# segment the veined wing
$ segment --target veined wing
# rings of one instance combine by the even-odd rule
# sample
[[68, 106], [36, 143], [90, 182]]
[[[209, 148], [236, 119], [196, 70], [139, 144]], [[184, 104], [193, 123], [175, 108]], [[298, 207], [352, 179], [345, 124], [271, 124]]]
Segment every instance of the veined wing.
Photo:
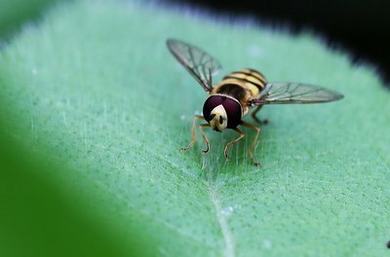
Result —
[[218, 61], [213, 58], [209, 54], [197, 47], [176, 39], [168, 39], [166, 42], [168, 48], [173, 55], [186, 69], [199, 83], [206, 91], [212, 91], [212, 77], [218, 70], [222, 68]]
[[251, 101], [251, 104], [255, 105], [272, 104], [299, 104], [322, 103], [329, 102], [338, 100], [343, 98], [344, 96], [338, 92], [317, 86], [307, 84], [287, 82], [273, 82], [267, 84], [263, 91], [261, 92], [260, 97]]

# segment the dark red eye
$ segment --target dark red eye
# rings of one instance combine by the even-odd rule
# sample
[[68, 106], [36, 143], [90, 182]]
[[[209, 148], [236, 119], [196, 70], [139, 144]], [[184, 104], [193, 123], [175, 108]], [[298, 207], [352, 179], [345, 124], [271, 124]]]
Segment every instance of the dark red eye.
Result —
[[203, 114], [206, 120], [207, 121], [209, 122], [214, 118], [215, 114], [211, 114], [211, 112], [216, 106], [220, 105], [224, 101], [225, 97], [221, 96], [210, 96], [205, 102], [203, 108]]
[[223, 123], [223, 119], [221, 115], [219, 118], [219, 123], [222, 124]]
[[[238, 126], [241, 120], [241, 106], [239, 102], [233, 99], [224, 96], [218, 95], [211, 95], [205, 102], [203, 108], [203, 114], [206, 121], [210, 122], [214, 117], [215, 116], [211, 117], [211, 111], [216, 107], [219, 105], [223, 106], [226, 112], [227, 116], [227, 128], [234, 128]], [[222, 117], [222, 121], [220, 117], [219, 121], [222, 125], [223, 121]]]
[[227, 128], [234, 128], [238, 126], [241, 120], [241, 105], [236, 101], [232, 99], [228, 98], [226, 98], [226, 99], [222, 104], [226, 112], [227, 116]]

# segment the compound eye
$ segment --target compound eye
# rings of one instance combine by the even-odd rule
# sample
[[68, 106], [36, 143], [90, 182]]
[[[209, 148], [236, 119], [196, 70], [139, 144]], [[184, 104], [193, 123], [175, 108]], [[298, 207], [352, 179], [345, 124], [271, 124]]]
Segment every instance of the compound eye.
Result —
[[219, 123], [222, 124], [223, 124], [223, 117], [221, 115], [219, 118]]

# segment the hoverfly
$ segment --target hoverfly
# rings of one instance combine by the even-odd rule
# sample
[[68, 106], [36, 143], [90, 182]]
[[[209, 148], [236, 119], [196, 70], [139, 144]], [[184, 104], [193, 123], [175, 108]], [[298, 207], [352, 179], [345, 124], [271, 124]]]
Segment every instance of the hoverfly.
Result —
[[268, 82], [262, 73], [253, 69], [245, 68], [238, 71], [234, 71], [225, 76], [219, 83], [213, 85], [212, 78], [222, 67], [217, 60], [204, 51], [197, 47], [176, 39], [168, 39], [166, 43], [169, 50], [173, 55], [195, 79], [203, 88], [209, 94], [203, 105], [203, 115], [195, 115], [193, 120], [191, 141], [187, 147], [182, 148], [182, 150], [187, 150], [193, 147], [196, 140], [195, 129], [198, 120], [207, 121], [198, 126], [201, 132], [206, 148], [202, 152], [207, 153], [210, 148], [209, 141], [204, 131], [204, 128], [211, 128], [216, 131], [222, 132], [225, 129], [232, 129], [240, 135], [226, 144], [224, 148], [224, 156], [228, 160], [228, 153], [231, 147], [242, 139], [245, 135], [238, 126], [244, 126], [257, 132], [248, 150], [248, 154], [254, 164], [259, 165], [254, 156], [255, 146], [260, 133], [260, 127], [243, 121], [242, 118], [249, 112], [252, 107], [255, 107], [251, 115], [259, 125], [267, 123], [267, 120], [260, 121], [256, 115], [265, 104], [297, 104], [324, 103], [343, 99], [343, 94], [317, 86], [302, 83], [282, 82]]

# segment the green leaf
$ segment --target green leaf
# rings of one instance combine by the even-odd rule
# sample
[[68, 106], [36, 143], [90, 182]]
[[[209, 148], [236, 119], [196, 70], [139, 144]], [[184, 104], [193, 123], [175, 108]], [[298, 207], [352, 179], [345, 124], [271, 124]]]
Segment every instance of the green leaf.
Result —
[[25, 22], [40, 15], [43, 8], [54, 2], [54, 0], [31, 0], [27, 1], [21, 0], [0, 0], [0, 37], [8, 36], [18, 28]]
[[[143, 242], [136, 253], [166, 256], [365, 256], [384, 256], [389, 253], [385, 243], [390, 239], [390, 190], [388, 183], [390, 176], [390, 132], [390, 97], [371, 67], [365, 66], [351, 66], [347, 56], [339, 51], [331, 51], [309, 33], [297, 37], [244, 23], [231, 24], [213, 20], [202, 15], [192, 16], [154, 6], [122, 1], [81, 1], [61, 5], [46, 15], [39, 27], [27, 29], [2, 51], [0, 59], [0, 87], [2, 134], [11, 139], [22, 152], [39, 155], [41, 162], [58, 168], [43, 168], [25, 169], [13, 182], [33, 176], [36, 180], [23, 180], [34, 188], [45, 182], [51, 190], [43, 188], [44, 206], [51, 206], [58, 193], [67, 204], [56, 203], [65, 209], [69, 204], [76, 221], [83, 224], [64, 234], [64, 224], [57, 232], [62, 234], [63, 243], [75, 244], [72, 233], [87, 233], [89, 239], [107, 251], [116, 249], [116, 256], [131, 255], [133, 242]], [[321, 105], [267, 106], [259, 115], [270, 120], [270, 124], [263, 127], [255, 156], [263, 163], [261, 168], [252, 167], [245, 152], [253, 137], [251, 130], [246, 138], [231, 154], [231, 161], [226, 163], [222, 154], [223, 145], [237, 135], [231, 132], [219, 134], [210, 130], [211, 152], [206, 155], [201, 154], [201, 141], [191, 152], [181, 153], [178, 149], [189, 142], [191, 121], [195, 111], [200, 111], [206, 95], [201, 88], [175, 61], [166, 49], [165, 40], [169, 37], [180, 38], [203, 48], [220, 60], [227, 72], [244, 67], [253, 67], [263, 72], [270, 81], [298, 81], [321, 85], [341, 92], [347, 97], [339, 102]], [[38, 229], [21, 229], [13, 231], [24, 235], [10, 237], [7, 256], [20, 256], [9, 246], [27, 243], [34, 246], [30, 256], [52, 256], [57, 246], [40, 254], [48, 234]], [[7, 217], [14, 223], [23, 222], [28, 213], [19, 213], [24, 209], [11, 208]], [[43, 210], [38, 213], [37, 228], [50, 213]], [[7, 238], [12, 226], [0, 231], [0, 238]], [[22, 197], [16, 198], [19, 204], [24, 205]], [[32, 203], [40, 201], [33, 196]]]

